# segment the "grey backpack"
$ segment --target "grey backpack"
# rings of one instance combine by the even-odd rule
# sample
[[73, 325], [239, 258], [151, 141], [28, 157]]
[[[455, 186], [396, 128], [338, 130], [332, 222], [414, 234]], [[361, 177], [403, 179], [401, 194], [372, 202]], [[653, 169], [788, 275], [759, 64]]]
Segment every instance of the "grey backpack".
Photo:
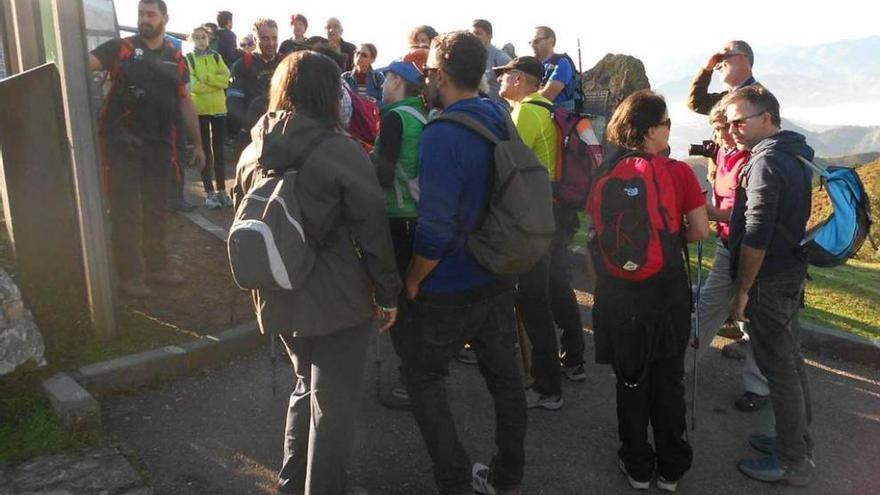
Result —
[[256, 173], [260, 174], [242, 200], [236, 211], [227, 241], [228, 252], [231, 269], [236, 284], [243, 289], [260, 290], [295, 290], [303, 284], [312, 269], [316, 255], [315, 247], [317, 243], [308, 236], [303, 227], [302, 212], [294, 191], [298, 173], [307, 162], [310, 155], [323, 141], [341, 135], [330, 131], [319, 131], [303, 149], [300, 155], [293, 160], [288, 168], [269, 170], [262, 168]]
[[552, 191], [548, 172], [535, 155], [522, 141], [511, 119], [507, 118], [509, 140], [501, 140], [491, 131], [474, 119], [460, 112], [443, 113], [430, 123], [445, 121], [463, 125], [495, 145], [490, 196], [485, 215], [477, 229], [467, 232], [466, 248], [481, 265], [494, 273], [503, 275], [523, 273], [532, 268], [547, 252], [555, 232]]

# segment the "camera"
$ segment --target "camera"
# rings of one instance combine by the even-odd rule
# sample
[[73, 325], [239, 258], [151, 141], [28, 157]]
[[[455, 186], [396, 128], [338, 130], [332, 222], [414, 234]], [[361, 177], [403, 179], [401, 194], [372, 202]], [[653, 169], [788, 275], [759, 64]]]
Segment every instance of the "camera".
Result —
[[700, 144], [693, 144], [689, 146], [688, 153], [689, 156], [702, 156], [708, 158], [715, 158], [720, 147], [712, 140], [705, 140]]

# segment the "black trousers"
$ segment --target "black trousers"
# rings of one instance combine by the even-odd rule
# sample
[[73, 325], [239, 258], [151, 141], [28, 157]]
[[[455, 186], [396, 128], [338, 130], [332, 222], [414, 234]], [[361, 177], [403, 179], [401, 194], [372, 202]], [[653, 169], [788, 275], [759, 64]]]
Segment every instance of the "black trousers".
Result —
[[124, 281], [142, 277], [145, 271], [159, 271], [165, 268], [167, 253], [164, 236], [166, 215], [165, 204], [168, 185], [172, 179], [172, 150], [170, 144], [157, 142], [125, 143], [108, 140], [104, 142], [108, 170], [108, 193], [111, 228], [111, 242], [118, 274]]
[[497, 453], [491, 462], [490, 480], [496, 488], [508, 489], [520, 486], [525, 458], [524, 443], [526, 428], [526, 403], [518, 361], [520, 357], [513, 313], [514, 297], [512, 287], [502, 288], [489, 287], [478, 290], [482, 294], [467, 294], [441, 295], [421, 294], [413, 304], [412, 325], [409, 331], [399, 333], [397, 347], [403, 362], [403, 376], [410, 398], [413, 413], [432, 461], [435, 481], [441, 495], [471, 493], [471, 461], [459, 439], [447, 399], [445, 383], [449, 363], [468, 340], [477, 354], [479, 368], [494, 402]]
[[543, 258], [530, 270], [519, 277], [517, 289], [517, 308], [527, 335], [531, 345], [531, 363], [530, 372], [534, 380], [532, 388], [539, 393], [545, 395], [561, 395], [562, 391], [559, 354], [549, 288], [549, 282], [551, 261], [549, 254]]
[[212, 183], [212, 172], [217, 191], [225, 191], [226, 187], [225, 160], [224, 146], [226, 127], [226, 115], [213, 116], [199, 115], [200, 132], [202, 140], [202, 147], [207, 160], [201, 172], [201, 176], [205, 191], [209, 193], [215, 191], [215, 187]]
[[549, 273], [549, 287], [552, 312], [556, 324], [562, 331], [560, 342], [562, 364], [569, 367], [579, 365], [584, 363], [583, 353], [585, 348], [583, 327], [577, 300], [571, 284], [572, 277], [571, 273], [570, 256], [568, 248], [579, 225], [579, 221], [576, 210], [563, 205], [556, 205], [555, 212], [557, 231], [551, 247]]

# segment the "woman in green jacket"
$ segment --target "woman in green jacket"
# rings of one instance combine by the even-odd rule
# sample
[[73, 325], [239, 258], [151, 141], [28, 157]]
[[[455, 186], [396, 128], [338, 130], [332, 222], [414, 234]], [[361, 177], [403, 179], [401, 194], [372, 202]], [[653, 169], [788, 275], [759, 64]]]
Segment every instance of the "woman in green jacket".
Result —
[[[225, 90], [229, 86], [230, 72], [218, 53], [209, 48], [210, 32], [204, 25], [194, 28], [191, 38], [196, 49], [185, 57], [189, 66], [192, 97], [198, 113], [204, 153], [207, 161], [202, 170], [202, 180], [207, 195], [206, 206], [210, 209], [232, 206], [232, 202], [226, 191], [224, 148], [227, 109]], [[216, 191], [212, 180], [216, 183]]]

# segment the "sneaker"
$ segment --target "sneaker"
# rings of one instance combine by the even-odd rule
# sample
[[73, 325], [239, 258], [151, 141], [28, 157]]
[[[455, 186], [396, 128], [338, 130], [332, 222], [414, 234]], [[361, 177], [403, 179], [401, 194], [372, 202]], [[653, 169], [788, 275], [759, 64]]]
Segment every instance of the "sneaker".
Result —
[[746, 356], [746, 347], [748, 344], [747, 340], [740, 339], [727, 344], [722, 349], [722, 355], [730, 359], [741, 360], [745, 360]]
[[142, 278], [134, 278], [136, 279], [124, 280], [120, 280], [118, 286], [119, 290], [128, 297], [140, 299], [151, 297], [153, 293], [151, 289], [147, 286]]
[[[757, 451], [761, 453], [771, 455], [775, 453], [777, 444], [776, 437], [760, 433], [749, 435], [748, 441], [750, 446]], [[807, 456], [807, 460], [815, 469], [815, 463], [812, 452], [808, 452]]]
[[563, 400], [561, 395], [543, 395], [531, 388], [527, 388], [525, 391], [526, 400], [527, 404], [527, 408], [542, 408], [548, 410], [559, 410], [563, 405]]
[[473, 365], [478, 364], [478, 362], [475, 351], [473, 349], [469, 344], [466, 344], [458, 354], [455, 358], [461, 363]]
[[223, 207], [232, 207], [233, 205], [232, 199], [229, 196], [226, 191], [217, 191], [217, 198]]
[[218, 193], [214, 192], [209, 192], [206, 197], [205, 204], [207, 208], [212, 210], [219, 209], [223, 207], [223, 205], [218, 195]]
[[402, 385], [398, 384], [390, 390], [390, 392], [386, 395], [383, 394], [380, 398], [380, 402], [382, 405], [391, 409], [402, 410], [410, 409], [410, 402], [408, 392]]
[[768, 405], [770, 401], [768, 396], [760, 395], [747, 391], [735, 401], [734, 405], [737, 410], [744, 412], [753, 412], [761, 409]]
[[563, 365], [562, 368], [563, 374], [571, 381], [576, 382], [580, 382], [586, 380], [585, 369], [583, 363], [575, 366], [567, 366]]
[[726, 338], [738, 340], [743, 338], [744, 334], [737, 325], [731, 318], [728, 318], [726, 322], [722, 325], [717, 334], [718, 335]]
[[672, 481], [668, 480], [664, 477], [662, 475], [658, 475], [656, 482], [657, 484], [657, 488], [662, 491], [673, 492], [677, 490], [678, 481]]
[[763, 457], [751, 459], [744, 459], [738, 463], [739, 470], [749, 477], [756, 480], [769, 483], [778, 483], [796, 486], [806, 486], [812, 481], [813, 471], [813, 467], [811, 463], [805, 462], [799, 467], [782, 462], [776, 455], [769, 455]]
[[475, 463], [472, 468], [472, 489], [476, 494], [485, 495], [521, 495], [519, 488], [507, 489], [500, 489], [493, 486], [489, 480], [490, 468], [482, 463]]
[[622, 473], [626, 476], [628, 481], [630, 485], [633, 489], [642, 490], [647, 490], [650, 486], [650, 481], [639, 481], [633, 478], [628, 472], [624, 463], [622, 459], [618, 458], [618, 465]]

